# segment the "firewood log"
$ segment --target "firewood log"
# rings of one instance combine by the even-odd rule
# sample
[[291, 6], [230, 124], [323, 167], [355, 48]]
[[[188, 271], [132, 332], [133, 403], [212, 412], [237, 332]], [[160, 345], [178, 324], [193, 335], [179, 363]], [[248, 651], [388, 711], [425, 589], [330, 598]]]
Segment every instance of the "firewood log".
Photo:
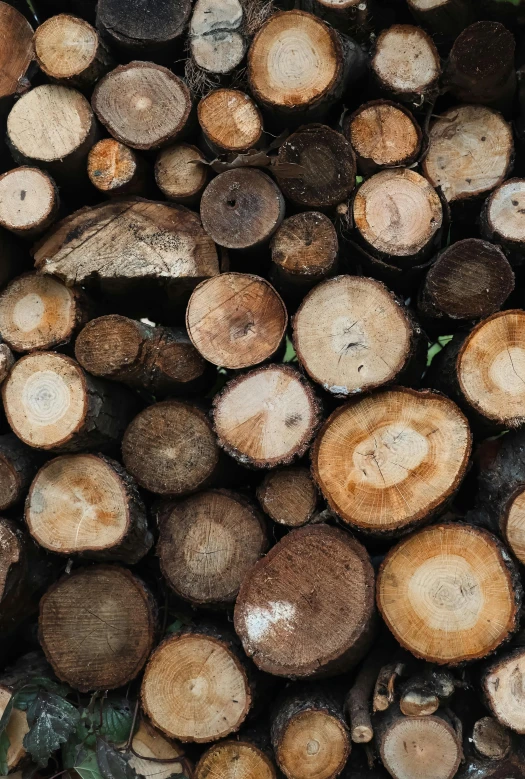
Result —
[[385, 96], [418, 106], [425, 100], [431, 99], [437, 91], [437, 86], [441, 71], [439, 55], [431, 37], [419, 27], [403, 24], [396, 24], [380, 34], [377, 40], [371, 66], [372, 73], [376, 84]]
[[485, 702], [496, 719], [503, 725], [520, 734], [525, 734], [525, 650], [522, 646], [500, 653], [483, 668], [481, 675], [481, 687]]
[[55, 183], [47, 173], [37, 168], [21, 167], [9, 171], [0, 176], [0, 225], [21, 237], [32, 239], [50, 227], [57, 217], [59, 208], [59, 194]]
[[151, 726], [147, 720], [142, 719], [137, 730], [134, 734], [131, 743], [132, 754], [128, 762], [130, 767], [135, 770], [137, 774], [146, 779], [170, 779], [170, 777], [176, 777], [180, 774], [186, 776], [191, 779], [191, 765], [185, 756], [183, 746], [172, 740], [169, 740]]
[[523, 238], [523, 225], [525, 225], [525, 179], [513, 178], [506, 181], [498, 187], [494, 191], [487, 199], [481, 214], [481, 227], [483, 235], [489, 240], [500, 245], [512, 265], [518, 267], [523, 264], [525, 257], [525, 242]]
[[106, 138], [95, 144], [89, 152], [87, 164], [88, 176], [94, 187], [105, 195], [112, 196], [139, 194], [144, 195], [148, 188], [148, 167], [143, 158], [138, 156], [134, 151], [118, 141]]
[[297, 527], [307, 524], [314, 518], [318, 502], [318, 495], [316, 487], [307, 468], [298, 466], [271, 469], [265, 476], [257, 488], [257, 497], [263, 511], [273, 520], [279, 524], [289, 527]]
[[38, 467], [38, 459], [35, 451], [27, 446], [12, 433], [0, 435], [0, 510], [3, 511], [17, 504], [24, 498]]
[[408, 0], [408, 7], [417, 22], [431, 33], [447, 41], [455, 38], [473, 18], [474, 11], [470, 0], [430, 0]]
[[252, 743], [240, 740], [227, 740], [211, 747], [202, 755], [195, 769], [194, 779], [205, 779], [211, 776], [216, 776], [222, 779], [235, 779], [236, 774], [248, 779], [277, 779], [276, 769], [267, 755]]
[[243, 7], [239, 0], [227, 0], [218, 4], [213, 0], [197, 0], [194, 6], [189, 28], [189, 36], [191, 56], [191, 61], [199, 68], [208, 73], [221, 76], [231, 73], [242, 62], [246, 49], [246, 41], [242, 31], [245, 21]]
[[0, 81], [0, 112], [3, 114], [11, 107], [13, 100], [19, 89], [21, 80], [25, 77], [33, 56], [33, 49], [32, 45], [33, 29], [25, 17], [12, 4], [5, 2], [0, 2], [0, 27], [3, 44], [0, 59], [0, 71], [2, 75]]
[[198, 120], [206, 142], [212, 152], [217, 153], [241, 153], [256, 147], [261, 138], [263, 130], [260, 112], [250, 96], [238, 90], [221, 88], [214, 90], [201, 99], [197, 107]]
[[195, 146], [184, 143], [178, 143], [161, 150], [157, 157], [155, 165], [155, 180], [158, 187], [168, 199], [189, 206], [198, 204], [201, 195], [209, 179], [209, 170], [202, 152]]

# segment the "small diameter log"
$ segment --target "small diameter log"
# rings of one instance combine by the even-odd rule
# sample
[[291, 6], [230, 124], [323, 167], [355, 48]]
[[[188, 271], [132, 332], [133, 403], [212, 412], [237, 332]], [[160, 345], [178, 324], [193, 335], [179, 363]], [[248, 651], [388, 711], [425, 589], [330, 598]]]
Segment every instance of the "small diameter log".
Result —
[[276, 769], [265, 753], [252, 743], [240, 740], [242, 741], [225, 741], [213, 746], [202, 755], [195, 769], [194, 779], [208, 779], [212, 777], [220, 777], [220, 779], [235, 779], [239, 777], [246, 779], [277, 779]]
[[318, 494], [308, 468], [304, 467], [287, 467], [274, 469], [267, 473], [257, 488], [257, 498], [264, 512], [273, 520], [279, 524], [289, 527], [298, 527], [311, 521], [315, 513], [318, 502]]
[[320, 423], [320, 404], [311, 386], [296, 369], [283, 365], [272, 364], [254, 370], [231, 380], [213, 400], [213, 419], [220, 446], [232, 457], [242, 464], [255, 468], [270, 468], [281, 465], [287, 465], [305, 454]]
[[479, 105], [465, 105], [448, 109], [437, 118], [430, 127], [428, 151], [423, 161], [423, 171], [433, 186], [440, 188], [447, 201], [453, 202], [486, 195], [504, 181], [510, 169], [514, 152], [511, 128], [499, 113], [487, 107]]
[[153, 724], [169, 736], [187, 742], [205, 743], [218, 740], [238, 730], [252, 707], [254, 694], [251, 673], [246, 660], [239, 648], [237, 638], [226, 629], [214, 629], [206, 626], [183, 631], [164, 640], [151, 656], [145, 670], [141, 693], [143, 709]]
[[217, 366], [233, 369], [250, 367], [272, 358], [279, 349], [284, 337], [288, 321], [287, 312], [283, 302], [272, 286], [262, 277], [244, 273], [224, 273], [200, 284], [191, 295], [186, 312], [186, 325], [189, 336], [194, 346], [206, 360]]
[[378, 172], [362, 184], [356, 194], [353, 205], [353, 217], [359, 238], [372, 253], [404, 266], [419, 264], [433, 253], [439, 246], [443, 223], [443, 208], [438, 194], [424, 177], [412, 170], [404, 168], [395, 168]]
[[396, 697], [396, 686], [399, 678], [406, 674], [406, 665], [401, 659], [397, 659], [387, 663], [380, 668], [374, 686], [372, 700], [372, 708], [374, 713], [386, 711], [394, 702]]
[[372, 279], [355, 276], [342, 275], [319, 284], [306, 296], [293, 320], [293, 340], [298, 359], [310, 377], [330, 393], [339, 397], [345, 397], [368, 391], [393, 381], [417, 380], [421, 377], [426, 361], [426, 341], [418, 325], [414, 323], [403, 304], [381, 283]]
[[44, 84], [29, 91], [19, 99], [12, 109], [7, 119], [7, 140], [13, 157], [17, 163], [37, 166], [46, 169], [61, 184], [74, 182], [78, 185], [77, 177], [84, 175], [86, 157], [96, 138], [96, 123], [88, 101], [80, 92], [64, 86]]
[[450, 672], [446, 670], [427, 666], [422, 672], [401, 683], [399, 699], [400, 711], [407, 716], [427, 716], [435, 713], [441, 704], [445, 704], [455, 691], [454, 679]]
[[12, 100], [19, 90], [20, 82], [26, 74], [33, 57], [33, 48], [32, 44], [33, 30], [26, 18], [12, 5], [6, 2], [0, 2], [0, 32], [3, 43], [0, 58], [0, 107], [3, 113], [10, 105]]
[[473, 11], [470, 0], [408, 0], [408, 7], [417, 22], [433, 35], [449, 41], [454, 39], [466, 26], [473, 19]]
[[170, 400], [151, 405], [136, 416], [126, 430], [122, 444], [122, 454], [125, 467], [142, 487], [160, 495], [181, 495], [204, 488], [214, 475], [219, 461], [219, 451], [214, 433], [206, 416], [202, 411], [186, 403]]
[[493, 760], [501, 760], [508, 756], [512, 745], [511, 734], [509, 730], [501, 725], [497, 720], [492, 717], [483, 717], [475, 722], [472, 733], [472, 741], [476, 751], [481, 757], [485, 757]]
[[312, 448], [312, 465], [314, 478], [333, 511], [344, 521], [354, 528], [368, 533], [394, 535], [430, 519], [439, 512], [459, 487], [467, 469], [471, 448], [471, 435], [466, 419], [454, 403], [440, 394], [403, 388], [398, 388], [377, 393], [355, 403], [342, 405], [327, 419]]
[[149, 0], [101, 0], [97, 5], [96, 25], [98, 29], [111, 45], [122, 51], [127, 59], [135, 54], [140, 60], [150, 56], [154, 59], [160, 57], [173, 59], [173, 54], [180, 46], [180, 40], [189, 18], [191, 10], [191, 0], [176, 0], [176, 2], [159, 2], [155, 4], [154, 14]]
[[483, 235], [489, 240], [500, 245], [507, 255], [512, 265], [521, 265], [525, 257], [525, 179], [513, 178], [506, 181], [493, 192], [487, 200], [481, 215], [481, 227]]
[[242, 4], [237, 0], [227, 0], [218, 4], [213, 0], [197, 0], [194, 6], [189, 29], [190, 50], [192, 62], [207, 73], [222, 75], [230, 73], [241, 63], [245, 53], [246, 45], [243, 33], [244, 13]]
[[38, 168], [20, 167], [9, 171], [0, 176], [0, 225], [17, 235], [32, 239], [48, 228], [57, 217], [59, 206], [59, 199], [58, 190], [54, 182], [48, 174]]
[[[173, 142], [183, 131], [187, 123], [191, 107], [191, 97], [186, 84], [169, 70], [152, 62], [135, 61], [125, 65], [120, 65], [99, 81], [92, 95], [92, 105], [97, 117], [115, 139], [133, 148], [146, 150], [159, 148]], [[149, 13], [146, 17], [151, 18], [158, 15]]]
[[124, 383], [131, 387], [146, 390], [157, 397], [182, 393], [203, 387], [209, 376], [207, 364], [194, 347], [183, 328], [168, 328], [150, 325], [115, 314], [111, 314], [91, 320], [78, 335], [75, 345], [75, 356], [84, 369], [93, 375]]
[[49, 349], [69, 343], [79, 329], [88, 320], [90, 305], [81, 289], [73, 287], [67, 287], [60, 281], [50, 276], [40, 276], [32, 273], [23, 275], [13, 280], [0, 295], [0, 333], [4, 341], [16, 352], [26, 352]]
[[334, 779], [340, 774], [346, 763], [351, 749], [350, 739], [343, 713], [343, 708], [338, 697], [314, 686], [307, 688], [289, 691], [279, 704], [273, 716], [271, 734], [273, 747], [278, 765], [288, 779]]
[[215, 243], [230, 249], [251, 249], [267, 243], [284, 218], [285, 204], [280, 190], [271, 178], [261, 171], [254, 168], [245, 167], [224, 172], [215, 177], [207, 186], [201, 198], [200, 213], [204, 228]]
[[359, 172], [363, 175], [367, 176], [383, 168], [403, 166], [407, 167], [416, 162], [420, 155], [422, 142], [422, 131], [410, 111], [402, 105], [386, 100], [377, 100], [366, 103], [345, 119], [343, 128], [344, 134], [351, 144], [355, 153]]
[[263, 132], [262, 119], [259, 109], [250, 97], [245, 93], [235, 89], [215, 89], [202, 98], [197, 106], [198, 120], [206, 141], [212, 151], [220, 153], [241, 153], [256, 147], [260, 140]]
[[38, 468], [36, 453], [19, 440], [13, 433], [0, 436], [0, 511], [6, 510], [20, 501], [25, 495]]
[[176, 779], [179, 774], [190, 778], [191, 774], [188, 769], [188, 762], [184, 755], [184, 750], [178, 743], [167, 739], [151, 726], [146, 720], [142, 719], [138, 728], [134, 735], [131, 743], [132, 753], [128, 761], [129, 766], [139, 775], [145, 779]]
[[381, 91], [394, 99], [412, 103], [418, 106], [426, 100], [430, 100], [436, 95], [441, 69], [439, 55], [431, 37], [419, 27], [403, 24], [396, 24], [381, 33], [377, 40], [371, 67], [374, 78]]
[[103, 139], [94, 145], [88, 154], [87, 168], [90, 181], [101, 193], [110, 196], [114, 196], [126, 194], [142, 194], [147, 187], [148, 170], [146, 162], [125, 145], [113, 139]]
[[155, 180], [158, 187], [168, 199], [189, 206], [197, 204], [209, 178], [209, 170], [204, 155], [197, 147], [184, 143], [180, 143], [161, 150], [156, 160], [155, 167]]
[[241, 496], [224, 490], [209, 490], [190, 497], [181, 502], [164, 505], [160, 511], [160, 537], [157, 550], [163, 575], [175, 593], [196, 606], [220, 606], [225, 607], [234, 603], [244, 576], [266, 551], [268, 544], [263, 518], [251, 503]]
[[515, 40], [513, 35], [502, 23], [490, 21], [479, 21], [465, 28], [455, 41], [450, 52], [444, 76], [444, 80], [453, 95], [458, 101], [466, 103], [480, 103], [504, 111], [511, 111], [517, 84], [514, 59], [515, 49]]
[[65, 576], [49, 589], [40, 602], [39, 641], [57, 677], [81, 692], [118, 688], [132, 681], [143, 667], [152, 649], [155, 629], [155, 612], [152, 597], [141, 582], [126, 569], [116, 566], [96, 565]]
[[501, 654], [483, 669], [481, 677], [481, 686], [485, 701], [491, 712], [501, 724], [520, 734], [525, 734], [525, 648], [520, 647]]
[[388, 627], [401, 645], [418, 657], [440, 664], [454, 665], [485, 657], [510, 636], [517, 627], [522, 594], [517, 571], [505, 548], [497, 538], [481, 528], [456, 523], [436, 525], [418, 532], [401, 542], [388, 553], [379, 571], [377, 585], [377, 604]]
[[121, 561], [131, 565], [137, 563], [151, 548], [154, 539], [148, 529], [146, 511], [134, 481], [117, 462], [101, 455], [79, 454], [59, 457], [46, 463], [37, 474], [30, 488], [25, 507], [25, 518], [30, 533], [39, 545], [57, 554], [70, 555], [78, 554], [92, 559]]
[[277, 160], [272, 170], [277, 179], [285, 197], [301, 209], [328, 209], [348, 199], [355, 186], [356, 163], [352, 147], [343, 135], [324, 125], [313, 124], [302, 127], [294, 133], [280, 146]]
[[42, 71], [53, 81], [81, 89], [87, 89], [93, 85], [114, 66], [113, 60], [106, 46], [100, 39], [96, 30], [86, 20], [67, 14], [62, 14], [49, 18], [37, 28], [33, 39], [36, 61]]
[[135, 410], [135, 399], [127, 390], [91, 377], [72, 358], [51, 351], [26, 355], [16, 362], [8, 378], [2, 386], [4, 409], [11, 428], [22, 441], [35, 448], [55, 451], [70, 452], [86, 449], [100, 449], [115, 445], [121, 438], [124, 430]]
[[[29, 729], [26, 712], [13, 707], [4, 731], [9, 743], [5, 760], [9, 773], [15, 770], [26, 757], [27, 754], [23, 744], [24, 737], [28, 733]], [[2, 717], [14, 693], [0, 683], [0, 717]]]

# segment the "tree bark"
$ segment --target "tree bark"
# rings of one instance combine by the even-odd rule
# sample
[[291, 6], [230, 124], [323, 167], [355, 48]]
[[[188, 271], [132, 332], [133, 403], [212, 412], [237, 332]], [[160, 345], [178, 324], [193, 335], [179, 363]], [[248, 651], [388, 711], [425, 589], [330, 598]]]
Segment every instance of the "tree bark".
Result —
[[318, 503], [319, 497], [308, 468], [298, 466], [294, 467], [278, 468], [269, 471], [257, 488], [257, 497], [263, 511], [274, 521], [287, 527], [297, 527], [307, 524], [314, 518]]
[[0, 512], [8, 509], [20, 502], [25, 496], [38, 467], [38, 459], [35, 451], [28, 447], [13, 434], [9, 433], [0, 436]]
[[473, 18], [474, 14], [470, 0], [431, 0], [408, 0], [408, 7], [417, 22], [435, 36], [445, 41], [453, 41]]
[[149, 169], [145, 160], [125, 145], [113, 139], [103, 139], [94, 145], [88, 154], [88, 174], [91, 184], [104, 195], [113, 196], [140, 194], [144, 195], [149, 188]]
[[523, 237], [523, 228], [525, 224], [525, 179], [512, 178], [497, 187], [487, 199], [481, 214], [481, 230], [484, 237], [488, 240], [501, 246], [513, 267], [520, 267], [525, 259], [525, 241]]
[[155, 182], [167, 199], [189, 206], [196, 206], [200, 201], [200, 197], [209, 179], [209, 169], [204, 156], [197, 147], [184, 143], [179, 143], [162, 150], [157, 157], [155, 165]]
[[519, 734], [525, 734], [525, 648], [519, 647], [502, 653], [484, 667], [481, 674], [481, 687], [485, 702], [495, 718], [503, 725], [510, 728]]
[[448, 670], [436, 668], [432, 666], [426, 666], [420, 671], [401, 683], [399, 704], [402, 714], [409, 716], [426, 716], [434, 714], [441, 705], [445, 705], [455, 692], [455, 679]]
[[229, 74], [237, 68], [243, 59], [246, 49], [246, 42], [243, 34], [244, 16], [242, 4], [237, 0], [228, 0], [219, 4], [212, 0], [197, 0], [194, 7], [189, 29], [191, 59], [196, 66], [207, 73], [222, 76]]
[[19, 89], [20, 81], [24, 78], [32, 60], [33, 54], [32, 42], [33, 30], [26, 18], [9, 3], [3, 1], [0, 5], [0, 28], [3, 44], [0, 59], [0, 113], [5, 114], [12, 104], [13, 100]]
[[380, 637], [375, 646], [365, 658], [351, 688], [348, 693], [345, 704], [347, 715], [350, 725], [351, 738], [354, 743], [369, 743], [375, 735], [371, 717], [372, 711], [372, 699], [377, 678], [385, 659], [385, 647]]
[[300, 5], [303, 11], [308, 11], [323, 19], [341, 33], [348, 34], [365, 45], [369, 42], [371, 33], [373, 29], [372, 21], [375, 8], [372, 0], [301, 0]]
[[440, 58], [432, 38], [419, 27], [403, 24], [395, 24], [380, 34], [377, 40], [371, 68], [375, 84], [384, 95], [390, 98], [420, 106], [423, 102], [432, 100], [437, 93], [438, 83], [441, 73]]
[[236, 774], [248, 779], [278, 779], [275, 767], [267, 755], [255, 745], [249, 742], [241, 740], [234, 741], [224, 741], [208, 749], [201, 757], [195, 769], [194, 779], [206, 779], [211, 776], [216, 776], [222, 779], [235, 779]]
[[197, 107], [198, 120], [206, 142], [210, 150], [215, 153], [242, 153], [254, 148], [259, 144], [263, 133], [262, 118], [258, 107], [247, 94], [236, 89], [227, 89], [222, 88], [211, 91], [201, 99]]
[[11, 350], [6, 344], [0, 342], [0, 385], [4, 382], [14, 364], [15, 359]]
[[9, 171], [0, 176], [0, 225], [20, 237], [33, 239], [50, 227], [57, 217], [60, 204], [58, 190], [54, 182], [49, 175], [37, 168], [20, 167]]

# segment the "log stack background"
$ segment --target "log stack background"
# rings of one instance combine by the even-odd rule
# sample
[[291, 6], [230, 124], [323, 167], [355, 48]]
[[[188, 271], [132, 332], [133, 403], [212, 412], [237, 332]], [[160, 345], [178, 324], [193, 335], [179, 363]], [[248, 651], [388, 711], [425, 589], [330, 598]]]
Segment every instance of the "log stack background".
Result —
[[525, 776], [525, 626], [522, 605], [525, 535], [525, 14], [521, 0], [275, 0], [42, 0], [0, 3], [0, 386], [0, 771], [28, 777], [239, 779], [518, 779]]

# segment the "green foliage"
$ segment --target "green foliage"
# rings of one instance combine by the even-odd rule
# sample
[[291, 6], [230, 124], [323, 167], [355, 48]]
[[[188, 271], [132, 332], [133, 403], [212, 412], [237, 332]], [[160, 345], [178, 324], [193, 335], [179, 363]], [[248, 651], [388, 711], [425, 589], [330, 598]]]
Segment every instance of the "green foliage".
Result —
[[6, 731], [4, 729], [0, 735], [0, 775], [7, 776], [8, 770], [7, 756], [10, 745], [10, 741]]
[[65, 699], [54, 693], [40, 690], [27, 710], [27, 716], [29, 731], [25, 736], [23, 742], [24, 747], [38, 765], [46, 767], [52, 753], [56, 751], [76, 730], [80, 717], [79, 713], [75, 707]]
[[296, 353], [292, 342], [290, 338], [286, 335], [286, 348], [284, 357], [283, 362], [285, 363], [296, 362], [297, 360]]
[[431, 344], [428, 350], [427, 355], [427, 367], [429, 366], [434, 358], [452, 339], [454, 335], [446, 335], [444, 336], [440, 336], [435, 343]]
[[103, 779], [137, 779], [137, 773], [130, 765], [123, 753], [119, 752], [113, 747], [101, 738], [98, 738], [96, 744], [96, 755], [99, 768]]
[[14, 696], [14, 707], [23, 711], [27, 711], [36, 698], [41, 689], [65, 698], [71, 691], [67, 685], [60, 684], [46, 677], [34, 677], [31, 682], [23, 686]]

